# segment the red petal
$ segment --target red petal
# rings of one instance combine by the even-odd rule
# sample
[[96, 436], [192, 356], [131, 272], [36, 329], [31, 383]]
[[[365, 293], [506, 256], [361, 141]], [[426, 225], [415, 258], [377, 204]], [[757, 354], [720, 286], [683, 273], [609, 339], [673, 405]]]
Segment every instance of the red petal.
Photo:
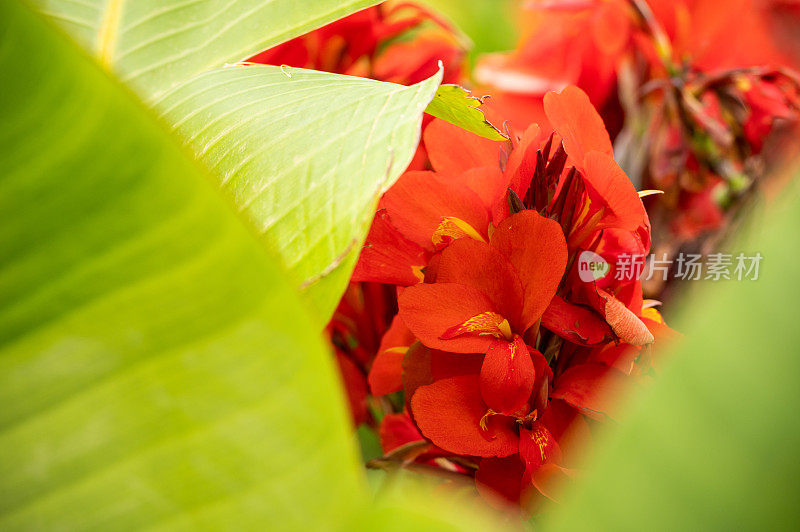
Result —
[[561, 461], [561, 450], [556, 440], [541, 420], [536, 420], [531, 429], [520, 429], [520, 446], [519, 451], [522, 458], [526, 465], [526, 475], [530, 478], [533, 472], [546, 463]]
[[555, 388], [550, 398], [562, 399], [571, 405], [580, 409], [592, 417], [602, 417], [601, 413], [613, 418], [616, 414], [618, 403], [633, 382], [620, 371], [598, 363], [588, 363], [571, 367], [557, 379]]
[[540, 215], [534, 211], [526, 210], [513, 215], [502, 222], [494, 232], [491, 243], [507, 257], [515, 268], [521, 280], [524, 292], [524, 303], [521, 329], [525, 330], [539, 320], [555, 294], [565, 269], [567, 261], [567, 245], [560, 225], [556, 222]]
[[402, 363], [402, 379], [407, 404], [419, 386], [431, 384], [435, 380], [439, 380], [451, 377], [466, 375], [478, 375], [484, 359], [483, 354], [458, 354], [429, 349], [417, 341], [408, 351]]
[[534, 396], [531, 402], [531, 410], [535, 409], [542, 413], [548, 403], [549, 392], [553, 374], [552, 370], [543, 354], [534, 348], [528, 346], [528, 351], [532, 359], [535, 370]]
[[459, 175], [462, 182], [480, 197], [487, 209], [491, 209], [499, 199], [505, 199], [507, 187], [506, 181], [497, 163], [496, 165], [470, 169]]
[[518, 335], [513, 342], [497, 340], [492, 343], [484, 359], [480, 374], [480, 389], [482, 397], [487, 406], [497, 412], [511, 415], [527, 403], [533, 390], [536, 375], [533, 362], [527, 347]]
[[424, 131], [424, 143], [433, 167], [437, 172], [453, 176], [457, 176], [471, 169], [486, 166], [498, 166], [501, 143], [497, 141], [491, 141], [445, 121], [437, 118]]
[[589, 346], [600, 344], [611, 340], [611, 332], [607, 323], [600, 317], [588, 308], [572, 304], [557, 295], [554, 296], [542, 317], [542, 325], [546, 328], [567, 340], [580, 345]]
[[565, 468], [553, 463], [548, 463], [534, 471], [531, 482], [542, 495], [556, 502], [561, 502], [561, 494], [570, 480], [574, 478], [577, 474], [576, 470]]
[[548, 118], [556, 131], [562, 138], [565, 150], [571, 159], [574, 165], [581, 166], [587, 153], [594, 150], [604, 153], [611, 156], [613, 152], [612, 144], [602, 119], [591, 103], [587, 95], [579, 88], [572, 86], [568, 86], [560, 93], [549, 92], [544, 97], [544, 107]]
[[354, 425], [357, 426], [367, 421], [369, 416], [366, 403], [367, 390], [366, 381], [362, 372], [347, 356], [337, 352], [337, 359], [345, 390], [347, 396]]
[[410, 345], [416, 341], [415, 337], [398, 316], [395, 316], [389, 329], [383, 337], [377, 354], [370, 369], [368, 380], [372, 395], [379, 396], [402, 390], [402, 361]]
[[483, 458], [475, 475], [476, 486], [480, 495], [490, 502], [510, 502], [517, 505], [521, 498], [523, 488], [522, 484], [524, 472], [524, 465], [517, 454], [502, 458]]
[[440, 337], [453, 327], [461, 324], [473, 317], [488, 311], [497, 312], [492, 303], [480, 290], [459, 284], [445, 283], [421, 284], [406, 288], [398, 298], [399, 314], [408, 327], [424, 345], [431, 348], [460, 353], [484, 353], [494, 337], [468, 334], [444, 340]]
[[[537, 153], [549, 136], [544, 134], [537, 124], [532, 124], [524, 133], [519, 143], [512, 152], [509, 158], [505, 173], [508, 188], [512, 189], [520, 198], [524, 198], [531, 184], [531, 178], [537, 166]], [[507, 195], [504, 195], [501, 200], [502, 209], [493, 211], [493, 219], [497, 222], [511, 215], [508, 209]], [[505, 215], [500, 217], [501, 213]]]
[[593, 204], [601, 205], [607, 209], [598, 227], [613, 227], [635, 231], [641, 230], [640, 235], [643, 241], [645, 251], [649, 249], [650, 241], [650, 224], [645, 208], [634, 187], [624, 172], [610, 155], [596, 151], [591, 151], [586, 154], [584, 161], [584, 182]]
[[510, 321], [513, 326], [519, 326], [519, 317], [522, 310], [522, 285], [516, 271], [508, 259], [494, 247], [468, 238], [463, 238], [453, 242], [442, 252], [437, 275], [437, 282], [462, 284], [478, 289], [492, 301], [499, 314]]
[[414, 418], [422, 434], [443, 450], [458, 454], [486, 457], [502, 457], [517, 453], [519, 439], [515, 432], [513, 420], [499, 416], [491, 416], [488, 420], [488, 430], [484, 431], [480, 426], [487, 409], [480, 396], [478, 377], [470, 375], [443, 379], [417, 389], [411, 401]]
[[562, 458], [560, 462], [569, 465], [577, 463], [586, 458], [586, 452], [592, 441], [592, 434], [584, 415], [579, 411], [562, 400], [556, 399], [549, 402], [540, 419], [557, 441], [561, 450]]
[[376, 214], [352, 276], [352, 282], [376, 282], [408, 286], [422, 281], [422, 270], [427, 263], [427, 254], [423, 248], [403, 236], [390, 222], [385, 210], [380, 210]]
[[406, 412], [395, 414], [390, 414], [384, 417], [379, 428], [379, 433], [382, 450], [386, 453], [408, 443], [424, 440], [411, 419]]
[[427, 250], [434, 250], [432, 237], [445, 218], [452, 217], [463, 221], [484, 238], [489, 224], [488, 212], [482, 200], [470, 189], [456, 179], [447, 177], [431, 172], [406, 172], [385, 194], [382, 201], [394, 226], [405, 236]]

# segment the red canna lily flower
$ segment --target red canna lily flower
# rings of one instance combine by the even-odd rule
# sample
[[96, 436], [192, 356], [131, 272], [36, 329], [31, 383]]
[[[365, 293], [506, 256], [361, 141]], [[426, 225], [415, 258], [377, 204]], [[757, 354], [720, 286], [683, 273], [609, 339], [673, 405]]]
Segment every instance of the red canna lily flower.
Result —
[[[544, 106], [555, 131], [546, 133], [536, 125], [502, 143], [488, 141], [436, 119], [424, 129], [423, 143], [431, 170], [406, 172], [384, 196], [354, 274], [356, 280], [389, 283], [396, 289], [398, 311], [369, 364], [369, 384], [373, 395], [386, 395], [381, 404], [403, 406], [385, 416], [380, 429], [386, 455], [382, 460], [420, 463], [475, 477], [479, 492], [522, 505], [541, 496], [558, 498], [558, 485], [576, 475], [575, 464], [590, 437], [589, 424], [615, 418], [619, 398], [630, 383], [646, 378], [652, 366], [651, 343], [669, 331], [655, 311], [644, 305], [641, 285], [634, 274], [629, 280], [610, 276], [585, 280], [580, 277], [578, 256], [587, 250], [612, 262], [621, 255], [646, 253], [650, 245], [650, 223], [638, 194], [614, 160], [609, 136], [586, 94], [574, 87], [545, 97]], [[402, 389], [404, 401], [391, 394]]]
[[[429, 9], [411, 2], [404, 2], [370, 7], [336, 21], [316, 30], [259, 53], [249, 59], [250, 63], [290, 66], [370, 78], [409, 85], [426, 79], [438, 70], [440, 60], [444, 66], [444, 83], [457, 83], [461, 77], [466, 54], [456, 35], [456, 30], [444, 19]], [[414, 31], [412, 39], [401, 39]]]

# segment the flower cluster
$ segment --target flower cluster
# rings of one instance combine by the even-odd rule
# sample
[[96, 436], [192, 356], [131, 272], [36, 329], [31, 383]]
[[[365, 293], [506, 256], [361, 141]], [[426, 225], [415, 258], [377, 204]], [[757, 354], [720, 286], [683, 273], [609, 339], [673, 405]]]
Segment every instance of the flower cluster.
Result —
[[404, 391], [404, 411], [384, 416], [380, 429], [384, 451], [405, 461], [416, 460], [475, 477], [482, 492], [492, 492], [516, 503], [538, 492], [552, 497], [554, 479], [571, 475], [576, 450], [588, 440], [589, 421], [611, 418], [622, 389], [650, 374], [653, 340], [670, 333], [657, 312], [642, 300], [641, 284], [635, 280], [619, 281], [612, 275], [588, 283], [579, 278], [576, 256], [586, 250], [607, 256], [648, 253], [650, 245], [650, 222], [637, 192], [614, 160], [609, 136], [585, 93], [574, 87], [546, 95], [543, 106], [554, 131], [545, 132], [535, 125], [505, 143], [489, 141], [436, 119], [424, 130], [424, 143], [433, 171], [409, 171], [384, 195], [352, 279], [357, 282], [380, 283], [396, 286], [398, 312], [382, 340], [369, 372], [369, 386], [374, 397]]
[[436, 73], [440, 60], [444, 66], [443, 83], [455, 83], [461, 80], [467, 55], [454, 28], [436, 13], [420, 5], [408, 2], [392, 4], [382, 4], [360, 11], [251, 57], [247, 62], [274, 65], [284, 65], [363, 77], [408, 85], [419, 82]]
[[660, 251], [672, 256], [687, 242], [723, 231], [757, 185], [765, 183], [800, 147], [800, 78], [792, 69], [800, 65], [796, 37], [779, 19], [793, 16], [785, 2], [770, 0], [736, 0], [721, 6], [717, 0], [532, 0], [522, 4], [523, 35], [517, 51], [488, 55], [480, 60], [475, 76], [494, 97], [490, 104], [499, 116], [514, 116], [518, 127], [533, 122], [546, 125], [547, 117], [542, 108], [544, 93], [573, 83], [586, 91], [616, 138], [617, 155], [633, 182], [644, 189], [657, 189], [665, 194], [647, 199]]

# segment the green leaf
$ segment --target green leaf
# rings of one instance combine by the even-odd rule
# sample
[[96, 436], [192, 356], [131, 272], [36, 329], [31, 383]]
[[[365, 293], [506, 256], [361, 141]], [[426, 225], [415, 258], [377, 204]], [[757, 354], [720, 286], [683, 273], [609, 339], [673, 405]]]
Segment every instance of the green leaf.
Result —
[[800, 244], [795, 231], [800, 224], [800, 197], [796, 184], [784, 196], [790, 199], [781, 209], [771, 205], [772, 218], [756, 220], [759, 228], [735, 246], [733, 271], [740, 251], [747, 257], [762, 255], [758, 280], [710, 282], [685, 294], [682, 318], [674, 325], [686, 335], [685, 343], [663, 360], [666, 368], [650, 389], [631, 399], [631, 412], [616, 431], [606, 435], [596, 450], [591, 472], [555, 512], [547, 528], [554, 530], [642, 530], [793, 530], [798, 520], [797, 487], [800, 470], [797, 451], [800, 446], [800, 419], [797, 415], [800, 393], [797, 378], [800, 373], [800, 330], [793, 310], [800, 298], [800, 284], [797, 279]]
[[422, 113], [433, 96], [441, 78], [441, 72], [420, 84], [408, 87], [359, 78], [286, 67], [255, 65], [223, 68], [205, 73], [171, 91], [155, 106], [217, 177], [221, 188], [252, 223], [256, 231], [283, 262], [297, 285], [304, 289], [323, 322], [329, 319], [346, 285], [376, 207], [378, 197], [389, 188], [409, 164], [418, 143]]
[[510, 50], [515, 47], [518, 32], [514, 24], [518, 16], [517, 12], [520, 0], [471, 0], [467, 3], [463, 0], [420, 0], [422, 4], [426, 4], [440, 12], [454, 22], [473, 42], [473, 46], [470, 52], [470, 58], [474, 61], [480, 54], [494, 52]]
[[502, 141], [509, 140], [496, 127], [486, 120], [484, 115], [480, 108], [482, 101], [478, 98], [470, 96], [469, 91], [457, 85], [447, 84], [439, 87], [433, 99], [425, 110], [428, 114], [437, 117], [490, 140]]
[[202, 72], [246, 59], [255, 53], [314, 29], [377, 2], [373, 0], [140, 0], [31, 0], [37, 7], [71, 34], [103, 64], [147, 99], [158, 95], [181, 82]]
[[0, 213], [0, 465], [0, 526], [1, 530], [90, 529], [121, 530], [151, 527], [177, 529], [218, 528], [302, 529], [335, 528], [366, 508], [366, 491], [331, 357], [312, 328], [310, 318], [278, 267], [217, 192], [211, 182], [152, 118], [66, 41], [13, 1], [0, 3], [0, 77], [4, 95], [0, 100]]

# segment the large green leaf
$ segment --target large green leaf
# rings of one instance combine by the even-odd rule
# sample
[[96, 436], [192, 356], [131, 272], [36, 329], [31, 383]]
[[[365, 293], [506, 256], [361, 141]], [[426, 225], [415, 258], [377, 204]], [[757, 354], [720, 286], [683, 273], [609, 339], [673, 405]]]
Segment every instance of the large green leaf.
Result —
[[[198, 524], [236, 528], [260, 522], [273, 528], [297, 529], [342, 521], [366, 501], [345, 411], [330, 359], [295, 293], [256, 239], [166, 132], [97, 69], [12, 1], [0, 3], [0, 76], [4, 92], [0, 104], [0, 213], [0, 462], [0, 530], [47, 529], [128, 529], [153, 526], [193, 528]], [[343, 506], [337, 490], [353, 495], [351, 506]]]
[[800, 477], [800, 418], [796, 415], [800, 399], [798, 346], [800, 334], [793, 308], [800, 299], [800, 284], [797, 279], [800, 244], [796, 232], [800, 222], [800, 197], [796, 184], [784, 209], [772, 209], [773, 216], [733, 249], [748, 256], [763, 255], [758, 281], [722, 281], [701, 287], [686, 298], [683, 317], [674, 325], [687, 335], [685, 343], [665, 361], [667, 367], [651, 389], [633, 398], [631, 412], [615, 433], [608, 434], [596, 451], [590, 474], [552, 518], [550, 530], [796, 530], [800, 511], [797, 502], [797, 488]]
[[62, 26], [106, 66], [146, 98], [152, 97], [201, 72], [246, 59], [257, 52], [323, 25], [364, 7], [375, 4], [376, 0], [68, 0], [31, 0], [38, 8]]
[[253, 65], [223, 68], [200, 75], [167, 94], [155, 106], [217, 177], [223, 190], [248, 217], [267, 243], [283, 260], [298, 286], [304, 287], [323, 321], [328, 320], [347, 282], [378, 199], [408, 165], [418, 143], [422, 112], [433, 97], [441, 77], [440, 73], [419, 84], [408, 87], [365, 79], [293, 68]]

